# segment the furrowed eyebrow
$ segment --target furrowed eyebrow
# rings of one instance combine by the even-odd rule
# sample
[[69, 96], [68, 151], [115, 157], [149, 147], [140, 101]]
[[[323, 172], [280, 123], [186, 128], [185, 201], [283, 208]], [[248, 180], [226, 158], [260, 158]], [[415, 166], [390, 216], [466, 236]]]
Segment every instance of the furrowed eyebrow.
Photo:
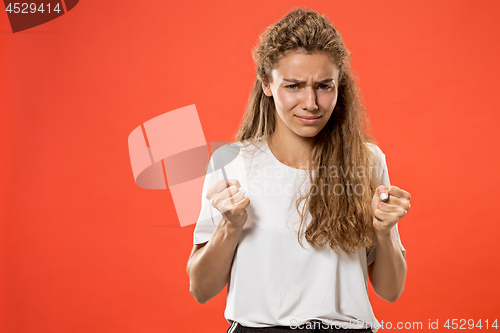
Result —
[[[282, 79], [285, 81], [295, 83], [302, 84], [307, 82], [305, 81], [304, 81], [296, 79], [291, 78], [289, 79]], [[317, 82], [314, 83], [319, 84], [326, 83], [332, 81], [334, 82], [334, 79], [330, 78]]]

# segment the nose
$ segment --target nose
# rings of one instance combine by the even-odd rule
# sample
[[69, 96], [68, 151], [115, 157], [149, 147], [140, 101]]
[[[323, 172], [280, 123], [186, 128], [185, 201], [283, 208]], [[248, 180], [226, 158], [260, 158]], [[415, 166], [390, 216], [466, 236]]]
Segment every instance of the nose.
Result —
[[318, 107], [316, 101], [316, 94], [315, 90], [311, 87], [306, 87], [305, 91], [304, 92], [303, 109], [309, 111], [313, 111], [317, 109], [318, 109]]

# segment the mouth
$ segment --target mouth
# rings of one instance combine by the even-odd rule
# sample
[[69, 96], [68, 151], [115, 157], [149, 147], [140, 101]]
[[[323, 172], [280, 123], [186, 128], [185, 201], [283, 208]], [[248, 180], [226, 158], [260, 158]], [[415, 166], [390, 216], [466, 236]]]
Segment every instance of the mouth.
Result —
[[318, 119], [322, 116], [296, 116], [296, 117], [304, 119]]
[[296, 115], [297, 118], [304, 123], [308, 124], [312, 124], [319, 120], [322, 117], [320, 116], [298, 116]]

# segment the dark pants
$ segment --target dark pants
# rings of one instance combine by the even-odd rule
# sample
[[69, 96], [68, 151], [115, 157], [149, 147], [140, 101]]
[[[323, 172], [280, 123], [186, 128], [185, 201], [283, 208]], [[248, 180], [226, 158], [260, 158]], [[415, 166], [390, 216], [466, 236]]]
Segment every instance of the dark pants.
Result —
[[[349, 329], [337, 328], [323, 324], [319, 321], [311, 321], [311, 324], [307, 325], [308, 324], [300, 325], [304, 327], [302, 328], [294, 326], [283, 326], [261, 327], [259, 328], [242, 326], [241, 324], [235, 322], [227, 331], [227, 333], [289, 333], [293, 332], [302, 333], [372, 333], [372, 329]], [[310, 327], [312, 328], [305, 328]]]

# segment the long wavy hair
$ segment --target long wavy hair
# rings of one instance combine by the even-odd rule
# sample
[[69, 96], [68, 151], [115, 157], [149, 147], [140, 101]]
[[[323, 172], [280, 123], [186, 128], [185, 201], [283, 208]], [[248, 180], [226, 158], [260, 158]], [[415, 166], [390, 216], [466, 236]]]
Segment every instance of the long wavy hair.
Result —
[[[311, 154], [314, 172], [309, 171], [311, 186], [310, 190], [296, 200], [296, 208], [301, 218], [298, 235], [299, 244], [303, 233], [308, 243], [314, 246], [328, 246], [336, 252], [340, 249], [347, 253], [352, 253], [363, 247], [368, 247], [374, 243], [373, 216], [371, 201], [374, 191], [379, 184], [373, 173], [369, 172], [374, 165], [373, 155], [365, 143], [377, 143], [368, 133], [370, 125], [363, 105], [361, 95], [350, 67], [350, 53], [346, 48], [339, 33], [326, 17], [314, 11], [302, 7], [292, 11], [275, 24], [268, 27], [260, 37], [260, 41], [252, 53], [257, 66], [255, 82], [243, 120], [235, 138], [235, 142], [249, 141], [253, 143], [268, 139], [276, 129], [276, 111], [273, 97], [265, 96], [261, 83], [269, 84], [272, 80], [272, 71], [287, 51], [300, 50], [310, 54], [317, 52], [327, 52], [339, 69], [338, 98], [330, 119], [322, 130], [313, 138], [314, 144]], [[311, 221], [306, 225], [306, 215], [311, 214]]]

